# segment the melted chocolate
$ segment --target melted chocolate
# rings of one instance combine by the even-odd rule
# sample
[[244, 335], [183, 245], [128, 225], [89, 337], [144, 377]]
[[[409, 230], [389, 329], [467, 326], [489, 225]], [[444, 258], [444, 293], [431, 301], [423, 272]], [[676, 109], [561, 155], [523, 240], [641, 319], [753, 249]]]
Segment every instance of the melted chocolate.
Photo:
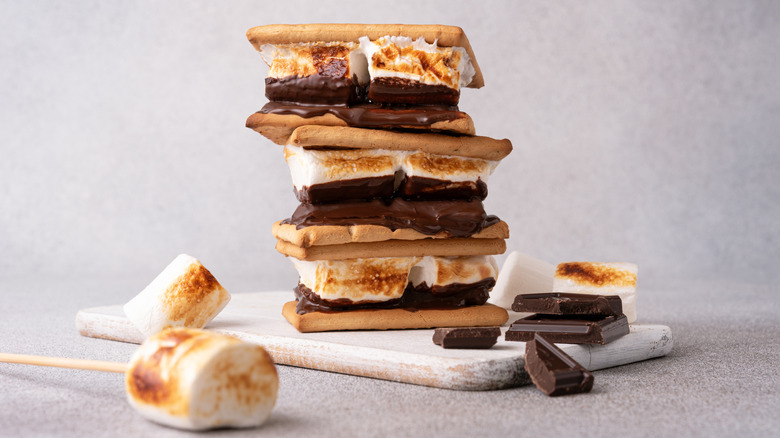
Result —
[[292, 76], [281, 78], [265, 78], [265, 91], [266, 97], [272, 101], [293, 102], [329, 105], [340, 105], [345, 106], [357, 101], [363, 93], [358, 85], [351, 79], [343, 77], [331, 77], [318, 73], [306, 77]]
[[429, 85], [420, 82], [402, 78], [381, 77], [373, 79], [370, 83], [368, 90], [368, 97], [371, 101], [381, 103], [424, 105], [431, 104], [457, 105], [459, 101], [459, 91], [443, 85]]
[[358, 127], [383, 128], [408, 127], [427, 127], [437, 122], [450, 121], [467, 117], [465, 113], [459, 111], [457, 107], [447, 106], [412, 106], [388, 107], [376, 104], [361, 104], [348, 107], [344, 106], [329, 106], [299, 105], [291, 103], [269, 102], [258, 112], [265, 114], [294, 115], [304, 118], [311, 118], [331, 114], [343, 121], [349, 126]]
[[300, 190], [293, 188], [295, 194], [299, 202], [306, 204], [315, 204], [383, 199], [389, 201], [397, 197], [413, 201], [448, 200], [470, 200], [474, 198], [484, 200], [487, 195], [487, 185], [481, 180], [474, 181], [454, 182], [421, 177], [403, 177], [398, 187], [394, 187], [395, 177], [390, 175], [385, 177], [376, 177], [358, 178], [304, 186]]
[[300, 204], [291, 217], [281, 222], [285, 224], [294, 224], [298, 230], [308, 226], [341, 225], [379, 225], [392, 229], [409, 228], [427, 235], [434, 235], [443, 231], [454, 237], [468, 237], [500, 221], [496, 216], [485, 214], [481, 200], [463, 201], [442, 201], [410, 202], [398, 198], [389, 203], [379, 200], [363, 202], [330, 204]]
[[494, 278], [490, 277], [471, 284], [455, 283], [449, 285], [428, 287], [424, 282], [416, 287], [408, 284], [401, 298], [382, 302], [354, 304], [349, 300], [344, 299], [334, 300], [324, 300], [300, 282], [294, 290], [298, 303], [296, 309], [298, 315], [316, 311], [323, 312], [333, 312], [366, 309], [378, 309], [405, 308], [409, 310], [435, 308], [458, 308], [483, 304], [487, 301], [490, 291], [495, 284]]

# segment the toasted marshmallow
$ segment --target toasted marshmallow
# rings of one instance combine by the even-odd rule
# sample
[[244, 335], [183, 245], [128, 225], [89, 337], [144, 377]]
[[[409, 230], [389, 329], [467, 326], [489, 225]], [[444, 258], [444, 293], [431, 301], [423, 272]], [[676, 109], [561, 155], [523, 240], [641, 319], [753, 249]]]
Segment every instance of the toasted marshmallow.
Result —
[[293, 184], [298, 191], [303, 187], [318, 184], [351, 179], [380, 177], [394, 175], [399, 166], [401, 152], [394, 151], [366, 149], [340, 150], [313, 150], [287, 145], [284, 151], [286, 160], [290, 169]]
[[366, 57], [358, 48], [358, 44], [351, 42], [320, 42], [318, 43], [305, 43], [272, 45], [268, 44], [261, 46], [260, 54], [262, 58], [269, 67], [268, 78], [279, 78], [279, 79], [292, 76], [307, 77], [319, 73], [329, 77], [351, 79], [355, 75], [361, 85], [369, 81]]
[[353, 303], [369, 303], [382, 302], [400, 298], [409, 283], [415, 286], [424, 284], [430, 287], [447, 285], [456, 283], [471, 284], [489, 278], [497, 277], [497, 265], [493, 256], [474, 256], [452, 257], [424, 256], [426, 257], [396, 257], [317, 261], [304, 261], [292, 258], [300, 278], [299, 282], [324, 300], [347, 300]]
[[401, 164], [401, 168], [407, 177], [420, 177], [457, 182], [464, 182], [481, 180], [486, 183], [498, 163], [494, 161], [472, 158], [436, 155], [422, 152], [407, 152]]
[[241, 428], [258, 426], [267, 420], [277, 399], [278, 389], [278, 376], [271, 357], [262, 347], [230, 337], [202, 330], [175, 328], [162, 331], [148, 339], [136, 352], [131, 359], [126, 376], [126, 390], [129, 403], [143, 416], [152, 421], [181, 429], [198, 430], [222, 427], [232, 427]]
[[210, 322], [227, 304], [230, 299], [230, 295], [198, 260], [186, 254], [181, 254], [174, 259], [150, 284], [124, 306], [124, 312], [137, 328], [147, 337], [169, 327], [178, 327], [201, 328]]
[[429, 44], [421, 37], [415, 40], [408, 37], [394, 36], [386, 36], [373, 41], [365, 37], [360, 38], [360, 49], [365, 54], [371, 79], [382, 77], [390, 77], [406, 79], [419, 82], [428, 85], [443, 85], [452, 89], [457, 90], [468, 85], [474, 76], [475, 70], [465, 49], [461, 47], [439, 47], [436, 42]]
[[513, 250], [507, 258], [501, 268], [499, 275], [488, 302], [507, 309], [511, 308], [515, 297], [520, 294], [541, 293], [553, 291], [553, 279], [555, 272], [555, 266], [544, 261]]
[[498, 278], [498, 266], [493, 256], [471, 256], [449, 257], [426, 256], [418, 263], [412, 267], [409, 277], [409, 281], [414, 287], [424, 284], [430, 287], [437, 286], [443, 286], [457, 283], [466, 284], [472, 284], [488, 278]]
[[486, 184], [489, 177], [497, 166], [498, 162], [483, 159], [431, 154], [417, 151], [402, 151], [378, 149], [322, 150], [306, 149], [288, 144], [285, 148], [285, 158], [290, 169], [293, 184], [297, 190], [317, 184], [362, 178], [381, 177], [392, 175], [399, 171], [410, 177], [422, 177], [454, 182], [476, 182], [480, 180]]
[[636, 306], [636, 289], [638, 268], [636, 264], [624, 263], [576, 262], [560, 263], [556, 268], [553, 285], [553, 292], [562, 292], [607, 295], [618, 295], [621, 299], [624, 313], [627, 317], [629, 324], [637, 321]]
[[328, 261], [304, 261], [292, 258], [300, 277], [300, 282], [324, 300], [348, 300], [354, 302], [381, 302], [401, 298], [408, 282], [409, 270], [421, 259], [417, 257], [389, 257], [387, 258], [377, 258], [355, 259]]

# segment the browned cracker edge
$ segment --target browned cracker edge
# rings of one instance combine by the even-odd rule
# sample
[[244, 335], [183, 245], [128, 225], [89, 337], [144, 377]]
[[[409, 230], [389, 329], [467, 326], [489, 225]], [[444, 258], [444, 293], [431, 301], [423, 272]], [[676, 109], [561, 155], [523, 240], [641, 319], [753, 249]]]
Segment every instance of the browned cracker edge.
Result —
[[431, 133], [411, 133], [336, 126], [310, 126], [297, 127], [290, 136], [289, 144], [304, 147], [337, 147], [398, 150], [419, 150], [438, 155], [450, 155], [491, 160], [499, 160], [507, 156], [512, 150], [512, 143], [507, 139], [499, 140], [482, 136], [454, 136]]
[[291, 301], [284, 304], [282, 314], [297, 330], [304, 333], [345, 330], [421, 329], [426, 328], [449, 327], [501, 326], [507, 322], [508, 314], [506, 310], [497, 306], [490, 304], [453, 309], [421, 309], [409, 310], [400, 308], [392, 309], [375, 309], [355, 310], [339, 312], [312, 312], [301, 315], [296, 312], [297, 302]]
[[[380, 242], [392, 240], [448, 239], [452, 236], [445, 232], [441, 232], [435, 235], [428, 235], [409, 228], [393, 230], [384, 226], [374, 225], [348, 225], [342, 226], [334, 225], [311, 226], [298, 229], [295, 225], [287, 224], [278, 221], [272, 225], [272, 233], [276, 238], [290, 243], [299, 247], [306, 248], [314, 246], [347, 244], [357, 242]], [[476, 239], [509, 239], [509, 227], [503, 220], [483, 229], [469, 238]]]
[[483, 76], [469, 41], [463, 30], [458, 26], [435, 25], [375, 24], [341, 23], [319, 23], [317, 24], [276, 24], [254, 27], [248, 30], [246, 35], [251, 44], [259, 51], [261, 46], [265, 44], [282, 44], [304, 42], [357, 41], [360, 37], [365, 36], [372, 40], [385, 36], [405, 36], [415, 39], [422, 36], [429, 44], [437, 41], [438, 45], [448, 47], [455, 46], [464, 48], [467, 52], [475, 70], [475, 75], [467, 87], [474, 88], [480, 88], [484, 86]]
[[[246, 127], [250, 128], [261, 134], [273, 142], [280, 145], [286, 145], [293, 131], [300, 126], [314, 125], [319, 126], [347, 126], [346, 122], [331, 114], [306, 118], [295, 115], [266, 114], [257, 112], [249, 116], [246, 122]], [[409, 129], [419, 131], [450, 132], [465, 135], [474, 135], [476, 131], [472, 120], [466, 113], [463, 117], [453, 120], [435, 122], [426, 126], [399, 125], [387, 126], [387, 128]]]
[[456, 239], [429, 239], [405, 241], [401, 240], [392, 240], [380, 242], [354, 243], [315, 246], [303, 248], [283, 240], [277, 240], [276, 249], [280, 253], [306, 261], [329, 260], [338, 260], [360, 258], [393, 257], [451, 256], [494, 255], [505, 253], [506, 248], [505, 239], [482, 239], [458, 238]]

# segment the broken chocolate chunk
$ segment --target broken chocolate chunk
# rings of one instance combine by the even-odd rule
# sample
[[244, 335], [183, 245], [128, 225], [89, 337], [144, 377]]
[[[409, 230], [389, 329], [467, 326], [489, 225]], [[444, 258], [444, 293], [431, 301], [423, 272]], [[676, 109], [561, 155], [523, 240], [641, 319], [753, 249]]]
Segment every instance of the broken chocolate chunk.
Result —
[[588, 392], [592, 389], [594, 379], [592, 374], [550, 341], [543, 336], [535, 334], [532, 340], [526, 343], [525, 358], [525, 368], [535, 385], [548, 396], [555, 396]]
[[519, 341], [526, 342], [531, 341], [536, 333], [541, 333], [551, 342], [560, 343], [583, 344], [597, 344], [604, 345], [629, 333], [629, 326], [625, 315], [602, 317], [582, 317], [582, 319], [573, 319], [569, 316], [541, 315], [533, 315], [520, 319], [511, 324], [505, 335], [506, 341]]
[[434, 333], [433, 342], [445, 348], [474, 349], [487, 349], [493, 346], [497, 341], [498, 336], [502, 333], [499, 327], [457, 327], [455, 328], [437, 328]]
[[601, 316], [618, 316], [622, 314], [622, 303], [620, 297], [616, 295], [598, 295], [571, 293], [557, 293], [523, 294], [517, 295], [511, 308], [517, 312], [527, 312], [545, 315], [578, 315]]

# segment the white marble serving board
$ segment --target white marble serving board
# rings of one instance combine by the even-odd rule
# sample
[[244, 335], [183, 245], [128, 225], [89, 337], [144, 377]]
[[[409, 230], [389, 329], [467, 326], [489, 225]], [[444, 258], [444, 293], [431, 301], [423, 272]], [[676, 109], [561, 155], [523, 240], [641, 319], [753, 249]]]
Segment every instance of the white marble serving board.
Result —
[[[415, 384], [459, 390], [490, 390], [522, 385], [531, 382], [523, 368], [525, 343], [504, 341], [502, 334], [495, 346], [487, 350], [444, 349], [432, 343], [433, 329], [415, 330], [366, 331], [299, 333], [281, 315], [282, 305], [293, 297], [289, 291], [234, 294], [229, 304], [206, 328], [233, 336], [261, 345], [267, 349], [276, 363]], [[604, 346], [560, 344], [561, 348], [589, 370], [598, 370], [666, 355], [674, 345], [670, 327], [660, 325], [632, 324], [630, 334]], [[124, 315], [121, 305], [85, 309], [78, 312], [76, 322], [79, 332], [85, 336], [141, 344], [143, 336]], [[523, 315], [510, 313], [509, 323]]]

